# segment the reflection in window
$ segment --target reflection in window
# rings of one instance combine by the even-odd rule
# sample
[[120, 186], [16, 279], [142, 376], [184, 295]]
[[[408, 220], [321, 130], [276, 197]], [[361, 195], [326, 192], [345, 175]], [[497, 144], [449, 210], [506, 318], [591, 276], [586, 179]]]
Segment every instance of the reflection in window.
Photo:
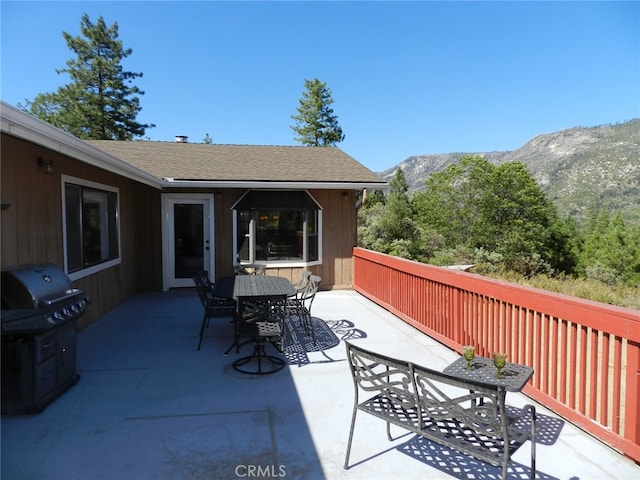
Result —
[[321, 210], [306, 192], [274, 192], [252, 191], [236, 204], [236, 232], [237, 260], [243, 263], [306, 262], [315, 262], [320, 260], [319, 226]]
[[66, 264], [68, 274], [114, 260], [119, 258], [118, 205], [118, 195], [117, 190], [105, 190], [81, 184], [64, 183], [65, 242]]

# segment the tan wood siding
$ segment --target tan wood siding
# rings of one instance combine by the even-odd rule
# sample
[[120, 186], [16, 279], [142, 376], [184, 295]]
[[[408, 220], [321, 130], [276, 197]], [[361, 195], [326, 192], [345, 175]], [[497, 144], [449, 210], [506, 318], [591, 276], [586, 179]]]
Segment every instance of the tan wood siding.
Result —
[[[143, 290], [162, 290], [162, 243], [161, 191], [79, 161], [59, 153], [3, 133], [0, 144], [1, 197], [3, 202], [12, 206], [0, 212], [1, 241], [0, 246], [0, 267], [18, 264], [51, 262], [61, 266], [64, 260], [62, 226], [62, 204], [61, 175], [67, 175], [119, 188], [121, 251], [121, 264], [73, 282], [93, 299], [86, 315], [78, 324], [82, 327], [94, 321], [134, 293]], [[323, 250], [322, 263], [309, 268], [313, 273], [322, 276], [322, 289], [350, 288], [353, 280], [352, 248], [356, 243], [356, 225], [355, 192], [348, 190], [311, 190], [310, 193], [323, 208], [322, 222]], [[216, 276], [233, 275], [234, 254], [233, 249], [233, 213], [231, 208], [246, 189], [167, 189], [167, 193], [210, 193], [214, 195], [215, 246]], [[297, 284], [302, 268], [270, 268], [267, 274], [284, 276]], [[53, 174], [44, 173], [37, 164], [40, 157], [53, 162]]]
[[[2, 265], [48, 262], [62, 264], [62, 242], [59, 234], [61, 222], [60, 195], [60, 175], [43, 173], [38, 166], [39, 157], [61, 162], [59, 155], [37, 149], [3, 134], [1, 150], [2, 161], [1, 170], [1, 189], [2, 201], [10, 203], [11, 207], [1, 212], [2, 220]], [[14, 148], [20, 144], [24, 148]]]
[[18, 262], [18, 246], [17, 239], [18, 220], [16, 204], [17, 192], [16, 178], [18, 165], [18, 161], [6, 161], [5, 155], [8, 155], [9, 150], [7, 142], [16, 143], [11, 141], [9, 137], [3, 135], [0, 147], [0, 195], [3, 205], [8, 205], [5, 209], [0, 211], [0, 231], [2, 235], [0, 245], [0, 262], [5, 266]]
[[351, 220], [355, 217], [354, 192], [345, 190], [315, 190], [310, 192], [323, 208], [323, 261], [315, 273], [323, 277], [322, 288], [350, 288], [352, 281], [352, 271], [351, 252], [356, 240]]
[[[1, 141], [1, 191], [2, 201], [12, 204], [9, 208], [0, 212], [2, 256], [0, 262], [2, 267], [19, 264], [52, 262], [62, 267], [64, 262], [62, 227], [62, 204], [61, 175], [64, 174], [119, 188], [121, 250], [121, 264], [75, 281], [76, 286], [85, 290], [91, 299], [87, 313], [77, 324], [82, 327], [94, 321], [133, 293], [147, 289], [160, 289], [161, 278], [160, 209], [160, 196], [159, 191], [22, 140], [3, 133]], [[38, 167], [38, 157], [52, 161], [54, 172], [50, 174], [45, 173]]]

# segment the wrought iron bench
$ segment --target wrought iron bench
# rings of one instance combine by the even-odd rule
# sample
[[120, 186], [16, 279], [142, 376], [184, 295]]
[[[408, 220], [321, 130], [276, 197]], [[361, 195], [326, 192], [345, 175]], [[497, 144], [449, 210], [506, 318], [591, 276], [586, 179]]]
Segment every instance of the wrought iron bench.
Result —
[[[390, 429], [391, 424], [404, 428], [418, 435], [491, 464], [502, 468], [502, 480], [506, 479], [508, 463], [511, 457], [527, 440], [531, 440], [531, 479], [535, 478], [535, 408], [531, 405], [524, 406], [517, 418], [507, 415], [505, 408], [506, 392], [503, 387], [462, 379], [401, 360], [375, 353], [346, 342], [348, 360], [354, 383], [355, 398], [344, 467], [348, 469], [357, 411], [361, 411], [382, 419], [387, 423], [387, 435], [389, 440], [393, 440]], [[359, 401], [359, 392], [366, 394], [368, 398]]]

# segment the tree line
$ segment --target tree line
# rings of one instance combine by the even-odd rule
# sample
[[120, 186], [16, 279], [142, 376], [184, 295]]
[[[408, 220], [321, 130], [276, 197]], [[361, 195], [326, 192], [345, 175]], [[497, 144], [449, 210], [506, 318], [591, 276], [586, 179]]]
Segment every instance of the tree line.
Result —
[[509, 162], [495, 166], [479, 156], [467, 156], [425, 179], [425, 188], [408, 196], [408, 185], [402, 169], [397, 169], [386, 194], [378, 191], [370, 195], [359, 212], [358, 246], [426, 263], [441, 265], [474, 264], [476, 272], [488, 274], [504, 271], [512, 271], [527, 277], [538, 275], [554, 277], [568, 276], [593, 279], [606, 283], [640, 287], [640, 228], [626, 225], [620, 214], [612, 214], [606, 211], [592, 211], [587, 221], [579, 223], [571, 217], [560, 217], [554, 205], [521, 162]]

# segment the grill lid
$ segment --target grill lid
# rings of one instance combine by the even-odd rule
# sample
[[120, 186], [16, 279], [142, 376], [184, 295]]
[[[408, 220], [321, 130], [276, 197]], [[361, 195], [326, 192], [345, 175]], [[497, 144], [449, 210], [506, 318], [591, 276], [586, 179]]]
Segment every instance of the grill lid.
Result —
[[38, 309], [62, 301], [77, 294], [80, 290], [74, 289], [71, 281], [61, 268], [54, 264], [25, 265], [8, 268], [1, 272], [1, 290], [2, 308], [15, 309]]

